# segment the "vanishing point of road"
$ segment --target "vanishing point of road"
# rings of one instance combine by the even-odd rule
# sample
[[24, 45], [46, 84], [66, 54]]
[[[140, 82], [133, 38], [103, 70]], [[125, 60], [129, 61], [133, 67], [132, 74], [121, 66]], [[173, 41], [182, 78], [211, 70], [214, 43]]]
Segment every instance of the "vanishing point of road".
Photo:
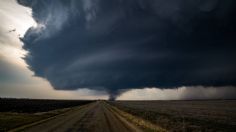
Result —
[[91, 103], [84, 106], [77, 107], [67, 112], [57, 116], [54, 118], [39, 124], [35, 125], [34, 125], [23, 130], [25, 132], [39, 132], [37, 131], [44, 132], [96, 132], [131, 132], [136, 131], [134, 132], [141, 131], [141, 130], [134, 125], [129, 122], [118, 114], [112, 110], [111, 106], [105, 102], [103, 101], [96, 101], [98, 102]]

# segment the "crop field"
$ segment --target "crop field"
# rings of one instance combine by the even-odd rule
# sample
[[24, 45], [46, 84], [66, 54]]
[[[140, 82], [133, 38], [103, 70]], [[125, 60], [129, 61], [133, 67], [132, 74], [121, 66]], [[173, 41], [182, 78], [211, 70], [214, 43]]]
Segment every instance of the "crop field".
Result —
[[160, 126], [161, 127], [170, 131], [228, 131], [226, 132], [232, 131], [232, 132], [236, 130], [236, 100], [225, 100], [211, 101], [203, 100], [201, 101], [113, 101], [109, 103], [117, 107], [122, 110], [149, 121]]
[[90, 103], [93, 101], [83, 100], [54, 100], [36, 99], [13, 99], [1, 98], [0, 101], [0, 112], [11, 112], [28, 113], [43, 112], [57, 109], [71, 107]]
[[0, 104], [0, 131], [30, 131], [80, 131], [91, 132], [95, 131], [110, 132], [127, 132], [158, 131], [156, 132], [179, 131], [183, 132], [202, 131], [213, 132], [217, 131], [234, 132], [236, 129], [236, 100], [210, 100], [188, 101], [105, 101], [101, 100], [95, 101], [71, 100], [46, 100], [24, 99], [1, 99]]
[[[17, 100], [13, 99], [14, 101], [8, 99], [3, 102], [20, 102], [22, 103], [16, 106], [19, 106], [11, 109], [7, 107], [5, 108], [10, 110], [5, 112], [0, 112], [0, 132], [3, 131], [3, 132], [7, 131], [16, 132], [20, 131], [29, 132], [43, 132], [47, 131], [49, 132], [53, 131], [58, 132], [74, 131], [93, 132], [142, 132], [142, 130], [136, 126], [120, 116], [118, 112], [114, 111], [114, 107], [101, 100], [97, 101], [69, 101], [57, 100], [59, 101], [53, 100], [20, 100], [22, 99]], [[27, 110], [21, 105], [25, 105], [28, 109], [31, 106], [36, 108], [36, 104], [40, 105], [42, 108], [44, 104], [46, 108], [51, 108], [49, 104], [57, 106], [59, 105], [60, 109], [57, 109], [44, 112], [39, 112], [38, 110], [33, 109], [27, 113], [26, 112]], [[78, 104], [74, 107], [62, 108], [60, 107], [69, 106], [64, 104], [64, 103], [72, 103], [73, 105]], [[12, 106], [9, 104], [4, 104], [7, 106]], [[42, 109], [45, 111], [47, 109]], [[12, 103], [10, 104], [16, 104]]]
[[29, 99], [2, 99], [4, 98], [0, 99], [0, 132], [2, 131], [6, 131], [13, 128], [39, 121], [48, 118], [58, 115], [62, 113], [66, 112], [74, 107], [83, 105], [93, 102], [91, 101], [71, 100], [49, 100]]

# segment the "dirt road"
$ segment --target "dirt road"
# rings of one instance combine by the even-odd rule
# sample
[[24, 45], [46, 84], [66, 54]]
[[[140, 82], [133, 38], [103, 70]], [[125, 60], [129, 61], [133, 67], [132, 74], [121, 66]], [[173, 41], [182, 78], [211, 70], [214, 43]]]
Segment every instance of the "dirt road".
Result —
[[38, 132], [36, 131], [45, 132], [50, 132], [54, 131], [63, 132], [75, 132], [73, 131], [80, 132], [123, 132], [142, 131], [135, 126], [127, 121], [112, 110], [110, 105], [109, 105], [102, 101], [98, 101], [93, 103], [92, 103], [85, 106], [82, 106], [60, 115], [52, 119], [42, 123], [30, 127], [23, 130], [23, 131], [28, 132]]

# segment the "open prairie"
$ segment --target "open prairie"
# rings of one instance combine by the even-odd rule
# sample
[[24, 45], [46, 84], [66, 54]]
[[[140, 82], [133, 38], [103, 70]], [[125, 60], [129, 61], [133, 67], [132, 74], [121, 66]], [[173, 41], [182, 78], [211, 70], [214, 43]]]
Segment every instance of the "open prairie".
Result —
[[0, 132], [106, 132], [209, 132], [236, 132], [236, 0], [0, 0]]
[[[120, 132], [155, 131], [159, 132], [176, 131], [221, 131], [234, 132], [236, 129], [236, 100], [219, 100], [179, 101], [100, 101], [102, 100], [96, 101], [62, 100], [44, 100], [6, 99], [1, 102], [0, 122], [0, 131], [36, 131], [46, 131], [50, 132], [53, 131], [60, 132], [67, 131], [100, 132]], [[42, 107], [45, 109], [37, 109]], [[9, 102], [4, 104], [3, 102]]]
[[170, 131], [228, 131], [232, 131], [232, 132], [236, 130], [236, 100], [217, 100], [213, 101], [205, 100], [201, 100], [199, 101], [118, 101], [110, 102], [110, 104], [114, 105], [120, 109], [149, 121], [162, 127]]
[[64, 113], [70, 110], [89, 103], [93, 102], [94, 101], [78, 100], [55, 100], [35, 99], [15, 99], [1, 98], [0, 101], [0, 132], [2, 131], [6, 131], [14, 128], [19, 127], [47, 119]]
[[133, 131], [137, 132], [142, 130], [124, 118], [116, 111], [114, 111], [115, 108], [104, 101], [94, 101], [72, 100], [46, 100], [24, 99], [0, 99], [0, 131], [6, 132], [4, 131], [17, 132], [21, 131], [38, 132], [49, 132], [54, 131], [58, 132], [71, 131], [81, 131], [85, 132], [89, 131], [102, 132], [126, 132]]
[[44, 112], [57, 109], [72, 107], [82, 105], [89, 103], [93, 102], [92, 101], [86, 100], [61, 100], [37, 99], [23, 99], [5, 98], [0, 98], [0, 103], [1, 109], [0, 107], [0, 112], [10, 112], [27, 113]]

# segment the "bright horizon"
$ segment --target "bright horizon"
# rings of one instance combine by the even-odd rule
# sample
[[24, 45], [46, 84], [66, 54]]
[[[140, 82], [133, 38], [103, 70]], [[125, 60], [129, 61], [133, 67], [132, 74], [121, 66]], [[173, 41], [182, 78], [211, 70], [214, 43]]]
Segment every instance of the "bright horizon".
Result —
[[[177, 21], [183, 21], [181, 17], [191, 20], [189, 16], [181, 16], [172, 17], [177, 11], [170, 9], [170, 13], [157, 9], [155, 18], [146, 18], [144, 22], [141, 14], [134, 11], [124, 15], [121, 9], [106, 7], [110, 11], [111, 15], [101, 9], [103, 3], [92, 3], [92, 1], [83, 2], [82, 8], [83, 12], [72, 6], [62, 5], [58, 0], [52, 9], [45, 6], [47, 13], [42, 13], [44, 9], [40, 9], [40, 2], [35, 2], [36, 7], [28, 7], [21, 5], [16, 0], [0, 0], [0, 15], [1, 19], [0, 32], [0, 97], [19, 98], [52, 99], [107, 99], [113, 96], [118, 100], [175, 100], [198, 99], [235, 99], [236, 95], [235, 81], [236, 65], [234, 61], [236, 48], [229, 43], [236, 43], [236, 39], [223, 36], [218, 40], [225, 43], [227, 38], [227, 46], [220, 44], [210, 48], [213, 44], [206, 46], [205, 50], [198, 53], [197, 46], [193, 44], [192, 49], [183, 44], [183, 51], [169, 43], [170, 40], [166, 40], [166, 45], [174, 49], [166, 50], [166, 46], [160, 47], [155, 47], [154, 43], [161, 45], [162, 40], [156, 39], [158, 35], [164, 38], [161, 34], [168, 34], [173, 29], [165, 28], [166, 24], [162, 21], [169, 20], [175, 24], [173, 28], [177, 33], [189, 32], [190, 35], [188, 39], [195, 35], [200, 35], [188, 28], [196, 28], [190, 24], [185, 29], [183, 23], [177, 23]], [[199, 10], [203, 12], [218, 10], [215, 3], [206, 3], [206, 5], [202, 5]], [[81, 23], [85, 22], [84, 26], [72, 28], [70, 26], [75, 24], [74, 19]], [[211, 42], [216, 43], [212, 38], [213, 35], [206, 36], [206, 45]], [[232, 34], [235, 33], [235, 26], [231, 24], [231, 18], [222, 18], [233, 27]], [[133, 33], [136, 29], [146, 33], [140, 34]], [[90, 41], [93, 39], [98, 42], [104, 42], [99, 45]], [[156, 25], [148, 26], [151, 24], [156, 23], [156, 18], [161, 22]], [[70, 47], [67, 43], [67, 39], [74, 43]], [[50, 45], [51, 41], [57, 41], [58, 45]], [[172, 5], [177, 8], [182, 8], [181, 3], [177, 5]], [[218, 27], [224, 30], [228, 30], [228, 26], [224, 27]], [[221, 11], [230, 17], [230, 12]], [[124, 26], [127, 26], [127, 29], [120, 28], [119, 24]], [[123, 19], [127, 20], [127, 25], [122, 23]], [[83, 42], [88, 42], [84, 44], [92, 46], [83, 47]], [[152, 27], [155, 33], [150, 35]], [[201, 17], [197, 12], [190, 12]], [[173, 32], [173, 39], [178, 40]], [[209, 35], [213, 29], [208, 28]], [[80, 20], [83, 14], [85, 20]], [[201, 26], [201, 21], [195, 25]], [[40, 14], [33, 17], [33, 13]], [[211, 28], [215, 28], [218, 22]], [[31, 45], [39, 45], [36, 48]], [[23, 3], [25, 0], [18, 0]], [[20, 41], [21, 37], [25, 42]], [[146, 43], [151, 45], [146, 47]], [[169, 65], [170, 72], [167, 70]], [[112, 42], [112, 45], [106, 44]], [[220, 35], [223, 33], [219, 30]], [[78, 39], [74, 40], [78, 35]], [[99, 47], [99, 51], [95, 50]], [[200, 59], [196, 57], [200, 55]], [[184, 71], [181, 67], [185, 67]], [[188, 79], [193, 81], [185, 81]], [[39, 23], [34, 20], [37, 19]]]

